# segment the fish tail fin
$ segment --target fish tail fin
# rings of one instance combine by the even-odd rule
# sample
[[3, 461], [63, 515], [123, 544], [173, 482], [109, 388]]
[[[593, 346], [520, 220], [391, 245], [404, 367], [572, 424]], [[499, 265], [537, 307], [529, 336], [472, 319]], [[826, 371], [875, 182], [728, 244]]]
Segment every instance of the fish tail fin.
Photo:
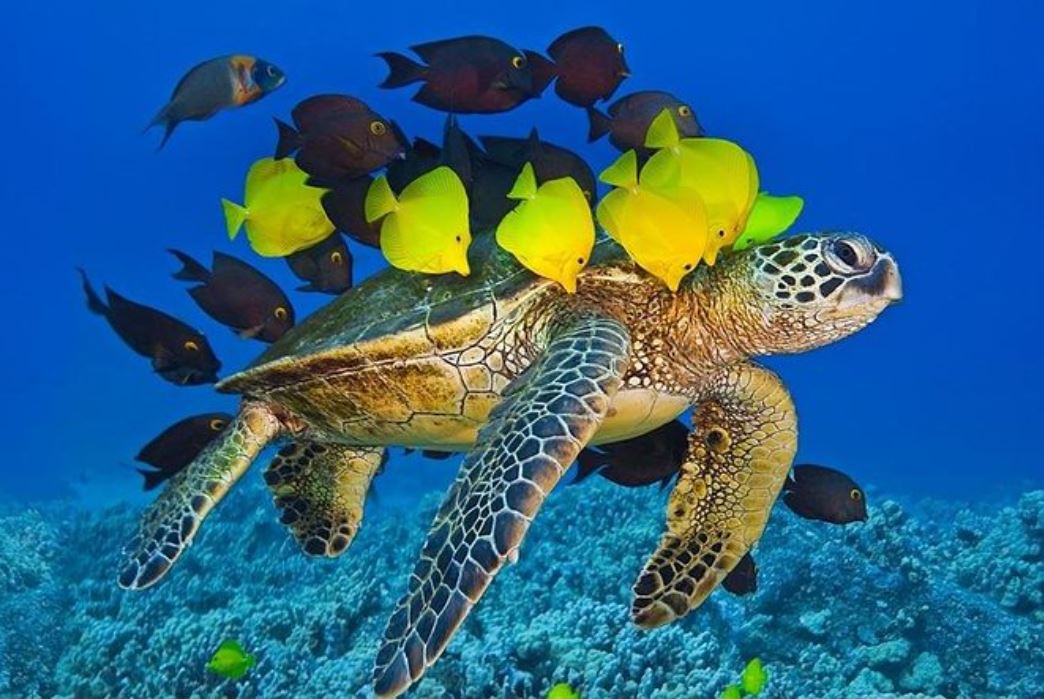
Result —
[[287, 157], [301, 146], [301, 140], [300, 135], [296, 129], [278, 118], [274, 118], [278, 131], [278, 140], [274, 156], [277, 161]]
[[164, 135], [160, 143], [157, 148], [157, 151], [162, 150], [171, 137], [178, 123], [177, 121], [171, 120], [164, 121], [165, 128]]
[[526, 200], [534, 198], [537, 192], [537, 185], [534, 168], [530, 162], [526, 162], [523, 167], [512, 188], [507, 195], [508, 198], [518, 200]]
[[211, 273], [208, 269], [193, 258], [184, 253], [174, 249], [167, 250], [178, 259], [182, 264], [182, 269], [173, 275], [174, 278], [179, 280], [206, 283], [211, 279]]
[[599, 178], [603, 183], [622, 188], [634, 188], [639, 182], [637, 155], [634, 150], [628, 150], [608, 167], [600, 173]]
[[586, 479], [605, 465], [605, 455], [599, 452], [585, 448], [577, 455], [577, 472], [574, 478], [570, 485], [579, 483]]
[[423, 79], [427, 71], [426, 67], [401, 54], [393, 52], [381, 52], [376, 55], [387, 63], [389, 74], [379, 87], [388, 89], [401, 87], [419, 81]]
[[227, 233], [230, 239], [235, 239], [236, 235], [248, 216], [248, 211], [242, 206], [223, 198], [221, 201], [225, 217]]
[[170, 138], [179, 121], [171, 117], [170, 110], [170, 103], [161, 108], [147, 125], [142, 130], [143, 134], [156, 126], [164, 126], [164, 135], [156, 150], [161, 150]]
[[109, 311], [108, 307], [101, 299], [90, 283], [85, 271], [81, 268], [77, 268], [80, 274], [82, 279], [83, 288], [87, 299], [87, 305], [90, 311], [98, 315], [107, 316]]
[[144, 481], [143, 486], [143, 490], [150, 491], [156, 488], [168, 477], [161, 471], [156, 470], [136, 469], [139, 474], [143, 477]]
[[649, 148], [660, 149], [677, 145], [681, 139], [671, 110], [664, 108], [652, 121], [646, 133], [644, 145]]
[[366, 194], [364, 206], [365, 218], [369, 224], [395, 211], [398, 207], [398, 201], [388, 182], [387, 177], [382, 175], [372, 182]]
[[601, 112], [593, 107], [588, 107], [587, 112], [589, 123], [588, 142], [593, 142], [598, 140], [610, 131], [611, 125], [611, 119]]

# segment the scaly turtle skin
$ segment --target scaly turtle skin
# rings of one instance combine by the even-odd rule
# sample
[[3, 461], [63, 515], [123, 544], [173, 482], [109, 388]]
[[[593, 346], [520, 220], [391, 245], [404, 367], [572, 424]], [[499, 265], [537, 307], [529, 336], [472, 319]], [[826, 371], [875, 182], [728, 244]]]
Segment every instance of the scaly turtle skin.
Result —
[[374, 689], [382, 698], [400, 695], [431, 666], [504, 563], [517, 560], [519, 546], [541, 503], [584, 446], [636, 436], [668, 422], [692, 406], [695, 420], [686, 460], [668, 503], [666, 532], [635, 583], [631, 618], [642, 628], [662, 625], [698, 607], [759, 538], [796, 451], [796, 419], [790, 396], [776, 375], [750, 361], [753, 356], [806, 351], [861, 330], [901, 294], [899, 271], [891, 255], [858, 234], [798, 236], [730, 255], [689, 275], [676, 295], [640, 271], [614, 243], [602, 241], [572, 295], [522, 269], [502, 250], [475, 250], [473, 277], [423, 277], [389, 269], [347, 293], [285, 335], [249, 368], [218, 387], [245, 396], [238, 417], [196, 460], [174, 478], [145, 515], [118, 580], [126, 588], [146, 588], [161, 578], [190, 543], [203, 519], [270, 441], [289, 440], [265, 475], [277, 504], [307, 554], [335, 556], [346, 550], [361, 521], [365, 493], [388, 445], [470, 451], [433, 524], [407, 587], [386, 628], [374, 671]]

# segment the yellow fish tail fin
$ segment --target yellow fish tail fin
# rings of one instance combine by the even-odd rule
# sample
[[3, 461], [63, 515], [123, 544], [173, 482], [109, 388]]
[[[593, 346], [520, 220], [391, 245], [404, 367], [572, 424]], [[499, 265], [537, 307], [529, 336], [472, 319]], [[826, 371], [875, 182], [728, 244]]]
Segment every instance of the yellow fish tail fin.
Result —
[[397, 210], [399, 203], [388, 182], [387, 177], [382, 175], [372, 182], [367, 191], [364, 204], [364, 210], [366, 221], [371, 223]]
[[511, 190], [507, 195], [508, 199], [525, 200], [532, 199], [536, 196], [538, 187], [536, 180], [534, 168], [530, 162], [526, 162], [522, 169]]
[[647, 131], [644, 144], [647, 148], [660, 149], [675, 146], [680, 142], [680, 138], [675, 120], [671, 110], [665, 108], [653, 119]]
[[602, 182], [616, 187], [627, 188], [637, 187], [638, 181], [638, 166], [637, 155], [634, 150], [628, 150], [607, 168], [600, 173], [599, 178]]
[[231, 239], [235, 239], [241, 227], [248, 217], [248, 210], [242, 206], [223, 198], [221, 201], [225, 218], [228, 237]]

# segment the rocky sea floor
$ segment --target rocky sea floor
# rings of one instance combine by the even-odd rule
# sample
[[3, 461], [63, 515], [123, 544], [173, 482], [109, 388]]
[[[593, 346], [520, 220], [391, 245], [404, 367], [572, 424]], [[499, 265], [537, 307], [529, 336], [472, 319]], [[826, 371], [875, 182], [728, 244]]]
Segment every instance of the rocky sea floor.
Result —
[[[586, 698], [715, 698], [753, 656], [761, 657], [771, 676], [763, 697], [1018, 697], [1044, 697], [1044, 491], [1029, 492], [1005, 505], [975, 506], [927, 500], [901, 505], [870, 492], [871, 520], [843, 528], [801, 520], [778, 506], [756, 553], [760, 574], [758, 592], [740, 599], [719, 589], [701, 609], [672, 625], [649, 633], [628, 624], [629, 586], [660, 535], [665, 496], [654, 489], [625, 490], [594, 480], [555, 492], [532, 527], [518, 564], [505, 569], [439, 661], [410, 697], [542, 697], [553, 683], [567, 681]], [[409, 511], [373, 505], [354, 545], [340, 561], [305, 559], [284, 531], [257, 474], [250, 474], [208, 520], [195, 544], [163, 583], [145, 593], [124, 593], [113, 584], [119, 549], [134, 529], [138, 510], [129, 506], [87, 513], [59, 503], [0, 511], [0, 697], [365, 697], [377, 642], [439, 500], [434, 494]], [[226, 637], [238, 640], [257, 657], [257, 665], [240, 681], [223, 680], [204, 668], [213, 650]]]

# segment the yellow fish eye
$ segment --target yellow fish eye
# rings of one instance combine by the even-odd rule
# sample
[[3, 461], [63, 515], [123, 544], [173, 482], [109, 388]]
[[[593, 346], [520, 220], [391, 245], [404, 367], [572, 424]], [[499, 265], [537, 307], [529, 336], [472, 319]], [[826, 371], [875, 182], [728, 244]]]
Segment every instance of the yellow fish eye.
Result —
[[343, 262], [343, 255], [338, 251], [333, 251], [330, 256], [331, 262], [336, 265], [341, 265]]
[[688, 271], [692, 270], [693, 266], [691, 263], [686, 263], [683, 267], [684, 270]]
[[183, 346], [185, 350], [194, 352], [198, 352], [200, 348], [196, 342], [192, 340], [189, 340], [184, 342]]
[[369, 129], [373, 135], [378, 136], [384, 135], [387, 131], [387, 127], [384, 123], [378, 120], [370, 122]]
[[454, 238], [457, 243], [461, 243], [462, 241], [462, 236], [458, 235]]
[[678, 114], [683, 117], [690, 117], [693, 113], [691, 108], [687, 105], [682, 105], [678, 107]]
[[854, 487], [849, 494], [851, 499], [858, 502], [862, 498], [862, 494], [860, 490]]
[[616, 47], [619, 54], [623, 54], [624, 52], [624, 47], [623, 43], [617, 43]]
[[524, 57], [516, 55], [511, 60], [512, 66], [517, 69], [521, 69], [526, 66], [526, 61]]
[[211, 430], [216, 432], [222, 430], [225, 426], [225, 421], [219, 418], [215, 418], [210, 421], [209, 426]]
[[585, 263], [585, 259], [583, 257], [579, 257], [577, 260], [577, 263], [581, 265], [582, 265]]
[[722, 238], [726, 237], [726, 233], [723, 229], [719, 229], [718, 232], [718, 236]]
[[285, 320], [288, 315], [287, 311], [284, 307], [280, 306], [274, 310], [274, 316], [279, 320]]

